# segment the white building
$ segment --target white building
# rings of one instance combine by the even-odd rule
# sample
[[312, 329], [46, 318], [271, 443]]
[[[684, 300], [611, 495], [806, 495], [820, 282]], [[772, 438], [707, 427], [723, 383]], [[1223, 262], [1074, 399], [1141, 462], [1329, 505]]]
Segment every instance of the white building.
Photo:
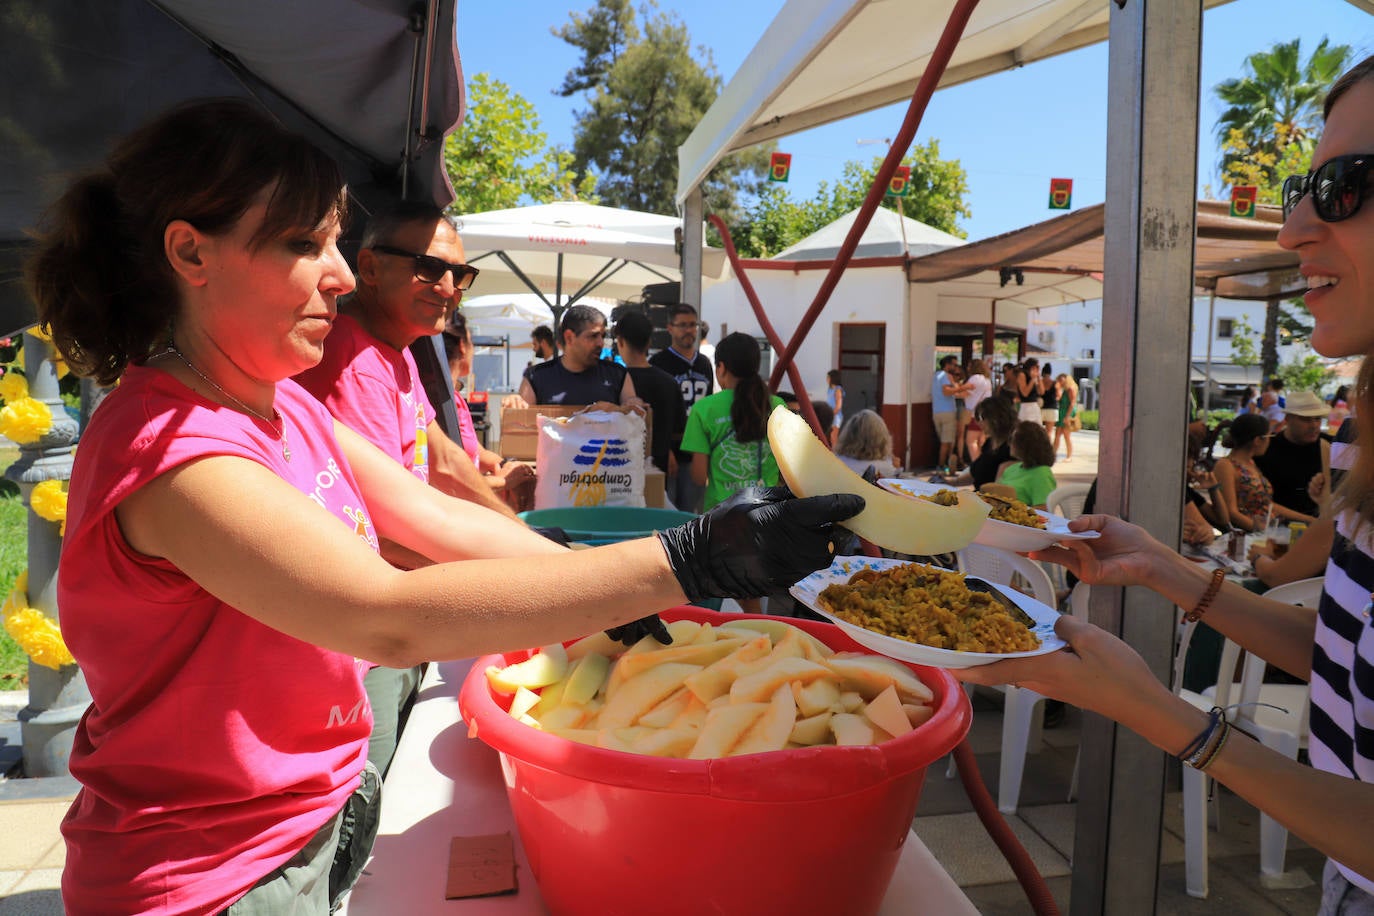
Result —
[[[1216, 299], [1213, 304], [1208, 296], [1196, 296], [1193, 302], [1193, 317], [1190, 344], [1195, 394], [1200, 400], [1210, 361], [1212, 383], [1211, 404], [1230, 406], [1246, 385], [1259, 385], [1261, 381], [1259, 366], [1237, 366], [1234, 361], [1237, 353], [1236, 342], [1248, 333], [1256, 360], [1259, 355], [1264, 327], [1266, 306], [1263, 301]], [[1045, 351], [1040, 361], [1050, 363], [1056, 372], [1066, 372], [1079, 381], [1089, 380], [1088, 390], [1100, 374], [1102, 311], [1101, 299], [1036, 309], [1028, 316], [1027, 343]], [[1305, 344], [1285, 344], [1280, 338], [1279, 363], [1298, 360], [1312, 352]], [[1212, 318], [1209, 329], [1209, 305]]]

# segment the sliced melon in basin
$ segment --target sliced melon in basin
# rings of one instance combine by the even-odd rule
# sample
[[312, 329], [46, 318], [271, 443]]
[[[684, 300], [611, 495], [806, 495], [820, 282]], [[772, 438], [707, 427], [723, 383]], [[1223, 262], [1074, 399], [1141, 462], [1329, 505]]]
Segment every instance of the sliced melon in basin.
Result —
[[975, 492], [960, 491], [958, 505], [947, 507], [893, 493], [871, 484], [852, 471], [819, 440], [802, 417], [786, 409], [774, 409], [768, 423], [769, 444], [786, 483], [798, 497], [850, 493], [865, 498], [866, 510], [840, 524], [872, 543], [897, 552], [916, 555], [930, 555], [958, 551], [973, 541], [991, 508]]

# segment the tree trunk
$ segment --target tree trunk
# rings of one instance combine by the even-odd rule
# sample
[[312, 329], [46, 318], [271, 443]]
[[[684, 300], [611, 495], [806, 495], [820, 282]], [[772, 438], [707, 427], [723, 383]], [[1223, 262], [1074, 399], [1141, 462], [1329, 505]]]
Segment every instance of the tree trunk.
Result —
[[1269, 300], [1266, 307], [1265, 320], [1261, 351], [1261, 360], [1262, 380], [1271, 378], [1276, 374], [1278, 367], [1277, 342], [1279, 313], [1281, 305], [1280, 299]]

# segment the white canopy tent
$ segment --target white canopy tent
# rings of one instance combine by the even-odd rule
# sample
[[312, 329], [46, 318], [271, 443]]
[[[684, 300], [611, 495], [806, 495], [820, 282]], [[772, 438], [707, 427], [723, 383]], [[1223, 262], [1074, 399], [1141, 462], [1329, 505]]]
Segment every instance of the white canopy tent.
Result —
[[[922, 3], [919, 16], [908, 7], [874, 0], [789, 0], [679, 150], [679, 205], [723, 156], [729, 152], [908, 99], [931, 58], [950, 6], [948, 2]], [[1109, 0], [981, 0], [940, 82], [941, 88], [1023, 65], [1107, 39]], [[1231, 0], [1204, 0], [1205, 7], [1215, 7]], [[1358, 0], [1358, 5], [1374, 10], [1370, 0]]]
[[[883, 208], [875, 212], [853, 257], [862, 258], [900, 256], [918, 257], [964, 244], [965, 240], [890, 210]], [[827, 260], [835, 257], [860, 212], [856, 209], [847, 213], [774, 256], [774, 260]]]
[[[456, 218], [468, 261], [482, 271], [474, 287], [484, 293], [532, 293], [551, 309], [560, 310], [590, 295], [611, 299], [639, 298], [644, 286], [680, 280], [680, 242], [682, 221], [678, 218], [598, 206], [578, 201], [570, 201], [464, 215]], [[704, 277], [713, 280], [719, 276], [725, 259], [720, 249], [706, 249]]]

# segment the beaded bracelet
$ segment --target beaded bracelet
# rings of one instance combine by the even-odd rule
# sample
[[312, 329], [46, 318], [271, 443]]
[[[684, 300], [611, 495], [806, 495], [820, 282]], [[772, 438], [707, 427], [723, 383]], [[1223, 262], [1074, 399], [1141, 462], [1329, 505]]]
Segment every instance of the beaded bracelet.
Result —
[[1177, 757], [1183, 764], [1200, 771], [1204, 770], [1216, 757], [1226, 742], [1231, 727], [1223, 708], [1214, 706], [1209, 713], [1209, 724]]
[[1199, 621], [1204, 614], [1219, 591], [1226, 575], [1226, 571], [1223, 567], [1219, 567], [1213, 571], [1210, 583], [1195, 607], [1184, 615], [1184, 621], [1191, 623]]

